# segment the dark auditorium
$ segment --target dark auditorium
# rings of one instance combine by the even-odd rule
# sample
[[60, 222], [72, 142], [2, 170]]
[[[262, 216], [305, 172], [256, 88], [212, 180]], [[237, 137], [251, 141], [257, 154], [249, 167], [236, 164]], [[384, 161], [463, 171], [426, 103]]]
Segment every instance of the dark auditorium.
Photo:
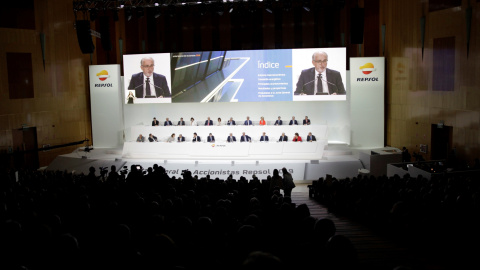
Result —
[[480, 36], [480, 0], [24, 0], [2, 2], [0, 10], [0, 175], [0, 269], [13, 270], [197, 269], [418, 270], [480, 269], [480, 75]]

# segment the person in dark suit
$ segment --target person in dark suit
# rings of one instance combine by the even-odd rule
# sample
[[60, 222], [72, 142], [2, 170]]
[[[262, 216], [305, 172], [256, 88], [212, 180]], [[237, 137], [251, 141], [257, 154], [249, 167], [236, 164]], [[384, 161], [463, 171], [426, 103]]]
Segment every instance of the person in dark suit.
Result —
[[289, 125], [298, 125], [298, 123], [294, 116], [293, 116], [291, 121], [290, 119]]
[[276, 120], [275, 125], [282, 125], [283, 123], [283, 121], [282, 121], [280, 116], [278, 116], [278, 120]]
[[314, 135], [313, 136], [311, 132], [309, 132], [306, 140], [308, 142], [316, 141], [316, 137]]
[[250, 119], [248, 115], [247, 118], [244, 123], [244, 125], [249, 126], [253, 125], [252, 121]]
[[247, 135], [245, 135], [245, 131], [244, 133], [243, 131], [240, 142], [251, 142], [251, 137]]
[[279, 139], [279, 142], [287, 142], [288, 140], [288, 136], [284, 135], [286, 134], [284, 133], [283, 132]]
[[266, 136], [266, 132], [263, 132], [263, 134], [260, 139], [260, 141], [269, 141], [269, 139], [267, 135]]
[[328, 56], [325, 52], [317, 51], [312, 56], [312, 60], [313, 68], [302, 70], [301, 74], [298, 80], [294, 94], [297, 95], [345, 95], [346, 93], [341, 76], [340, 72], [333, 70], [327, 68]]
[[154, 73], [154, 61], [152, 57], [145, 57], [141, 59], [141, 67], [142, 72], [138, 73], [132, 75], [128, 88], [128, 90], [135, 90], [135, 94], [136, 98], [152, 97], [163, 98], [171, 96], [167, 81], [165, 76], [160, 74]]
[[183, 120], [183, 116], [182, 119], [181, 117], [179, 122], [178, 120], [177, 126], [185, 126], [185, 121]]
[[236, 142], [236, 137], [232, 135], [232, 134], [231, 132], [227, 138], [227, 142]]
[[172, 122], [168, 119], [170, 118], [166, 118], [165, 123], [164, 121], [164, 126], [171, 126], [172, 124]]
[[150, 133], [148, 138], [149, 142], [157, 142], [157, 137]]
[[154, 117], [152, 122], [152, 126], [159, 126], [159, 121]]
[[303, 125], [310, 125], [311, 123], [310, 119], [308, 119], [308, 116], [305, 116], [305, 119], [303, 121]]
[[179, 137], [177, 139], [178, 142], [185, 142], [185, 137], [182, 136], [182, 134], [179, 134]]
[[212, 126], [213, 124], [213, 120], [209, 119], [211, 118], [209, 116], [205, 122], [205, 126]]
[[215, 139], [213, 135], [211, 134], [213, 133], [209, 133], [209, 136], [207, 138], [207, 142], [215, 142]]
[[192, 143], [193, 142], [200, 142], [201, 140], [202, 139], [198, 136], [197, 135], [196, 131], [193, 135]]
[[236, 125], [236, 124], [232, 117], [229, 117], [231, 118], [227, 121], [227, 125]]

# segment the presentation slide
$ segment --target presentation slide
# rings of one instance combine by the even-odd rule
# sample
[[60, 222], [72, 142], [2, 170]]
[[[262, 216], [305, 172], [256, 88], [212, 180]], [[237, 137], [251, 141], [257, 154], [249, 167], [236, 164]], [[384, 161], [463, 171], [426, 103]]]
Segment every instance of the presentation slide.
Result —
[[154, 103], [195, 103], [218, 102], [258, 102], [291, 101], [331, 101], [346, 100], [346, 48], [313, 48], [309, 49], [257, 50], [184, 52], [164, 54], [124, 55], [125, 93], [125, 104]]

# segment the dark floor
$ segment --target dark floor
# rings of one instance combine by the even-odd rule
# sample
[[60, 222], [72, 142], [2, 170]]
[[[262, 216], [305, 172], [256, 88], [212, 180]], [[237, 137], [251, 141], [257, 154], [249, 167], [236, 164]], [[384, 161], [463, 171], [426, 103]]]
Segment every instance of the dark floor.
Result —
[[[412, 269], [456, 269], [448, 265], [440, 258], [427, 252], [423, 252], [421, 247], [414, 243], [397, 243], [382, 236], [363, 225], [344, 217], [337, 216], [331, 213], [314, 199], [309, 197], [307, 184], [296, 184], [297, 186], [292, 193], [292, 200], [296, 205], [305, 204], [309, 207], [312, 216], [317, 219], [328, 218], [332, 220], [336, 224], [337, 233], [348, 237], [356, 249], [357, 252], [360, 269], [388, 269], [392, 270], [397, 266], [406, 266]], [[456, 268], [460, 270], [466, 268]]]

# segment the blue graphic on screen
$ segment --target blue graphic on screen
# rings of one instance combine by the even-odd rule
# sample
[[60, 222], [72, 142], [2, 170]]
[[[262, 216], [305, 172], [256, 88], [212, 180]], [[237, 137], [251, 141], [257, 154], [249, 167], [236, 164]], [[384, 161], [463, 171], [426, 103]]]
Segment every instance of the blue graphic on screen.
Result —
[[224, 59], [237, 68], [230, 80], [233, 83], [237, 82], [237, 88], [234, 97], [235, 101], [242, 102], [271, 101], [292, 101], [292, 70], [291, 68], [292, 50], [258, 50], [254, 51], [227, 51]]

